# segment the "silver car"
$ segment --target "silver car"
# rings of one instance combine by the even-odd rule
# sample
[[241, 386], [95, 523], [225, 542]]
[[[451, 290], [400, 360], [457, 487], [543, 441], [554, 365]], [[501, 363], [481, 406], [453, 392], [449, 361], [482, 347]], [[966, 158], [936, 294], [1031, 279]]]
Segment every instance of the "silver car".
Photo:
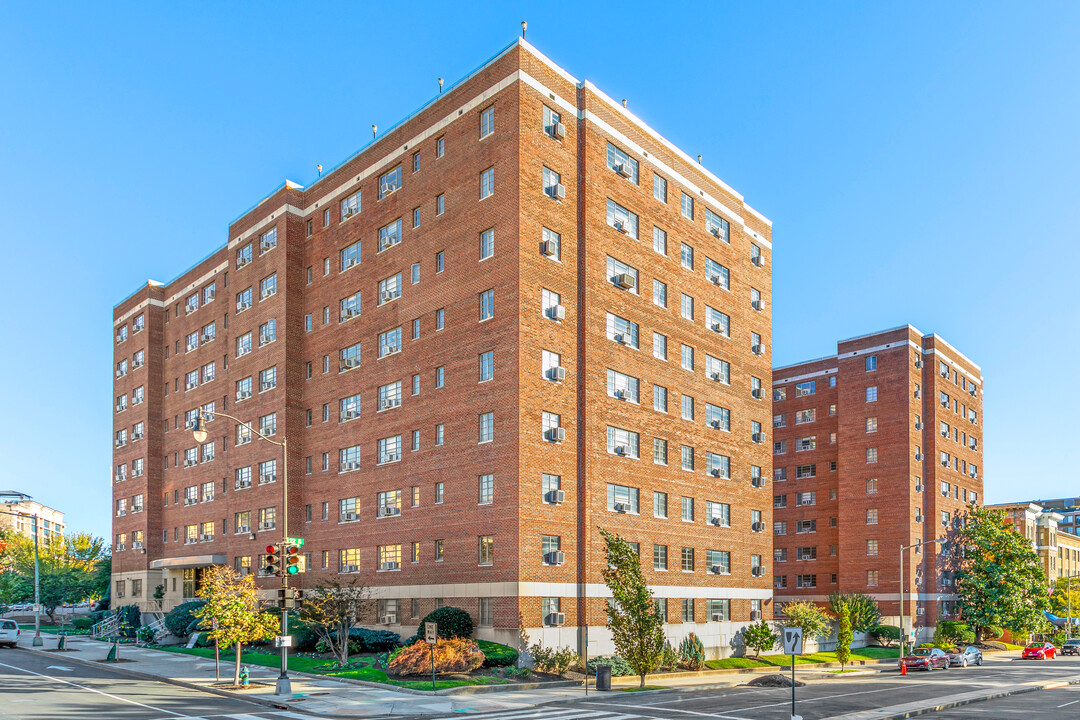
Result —
[[9, 620], [0, 620], [0, 645], [6, 645], [13, 648], [16, 647], [20, 631], [17, 624], [13, 621]]
[[969, 645], [964, 647], [954, 646], [947, 651], [950, 666], [966, 667], [970, 665], [982, 666], [983, 662], [982, 652], [978, 648]]

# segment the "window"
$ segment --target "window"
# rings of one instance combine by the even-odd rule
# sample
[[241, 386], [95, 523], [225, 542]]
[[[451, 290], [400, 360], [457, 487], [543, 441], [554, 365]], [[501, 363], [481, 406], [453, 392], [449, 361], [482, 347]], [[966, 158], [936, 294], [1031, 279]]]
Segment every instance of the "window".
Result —
[[816, 449], [816, 436], [807, 436], [809, 437], [798, 438], [796, 441], [796, 452], [810, 451]]
[[706, 323], [709, 329], [726, 337], [730, 337], [730, 317], [726, 314], [706, 305]]
[[378, 454], [378, 464], [390, 463], [399, 461], [401, 457], [401, 435], [396, 435], [388, 438], [379, 439], [377, 444]]
[[561, 184], [561, 175], [548, 167], [544, 166], [542, 170], [542, 188], [544, 193], [553, 199], [561, 200], [565, 193], [565, 189]]
[[706, 550], [706, 563], [710, 571], [715, 574], [731, 574], [730, 551]]
[[378, 232], [378, 243], [379, 253], [398, 244], [402, 241], [402, 223], [400, 218], [380, 228]]
[[556, 261], [561, 261], [561, 235], [545, 227], [542, 231], [542, 254]]
[[610, 483], [607, 483], [607, 508], [609, 511], [639, 513], [639, 489]]
[[494, 252], [494, 229], [488, 229], [479, 234], [479, 259], [484, 260], [493, 256]]
[[638, 239], [638, 216], [624, 207], [609, 199], [607, 201], [607, 224], [618, 231], [625, 234], [634, 239]]
[[667, 360], [667, 337], [659, 333], [655, 332], [653, 334], [653, 355], [658, 359], [665, 361]]
[[241, 357], [252, 352], [252, 333], [249, 332], [237, 338], [236, 343], [236, 356]]
[[276, 341], [276, 319], [271, 319], [259, 326], [259, 343], [260, 347]]
[[542, 437], [549, 442], [559, 442], [563, 439], [560, 437], [563, 433], [561, 431], [561, 415], [544, 411], [542, 413]]
[[653, 492], [654, 500], [653, 513], [655, 518], [667, 518], [667, 512], [668, 498], [667, 493], [661, 492]]
[[707, 355], [706, 356], [706, 374], [712, 380], [726, 384], [730, 384], [730, 364], [726, 361]]
[[436, 389], [444, 387], [444, 379], [445, 371], [444, 373], [445, 368], [441, 366], [436, 368], [436, 378], [435, 385]]
[[868, 403], [877, 401], [877, 397], [878, 395], [876, 386], [866, 387], [866, 402]]
[[340, 201], [340, 216], [343, 221], [360, 212], [361, 208], [361, 191], [357, 192], [345, 198]]
[[874, 478], [866, 479], [866, 494], [876, 494], [878, 491], [878, 479]]
[[[360, 353], [361, 349], [360, 343], [355, 344], [339, 350], [339, 371], [342, 372], [355, 368], [360, 367], [361, 361]], [[324, 360], [324, 373], [328, 368], [328, 363]]]
[[632, 158], [624, 151], [618, 148], [609, 142], [607, 148], [607, 167], [634, 184], [638, 184], [639, 177], [638, 172], [638, 161]]
[[877, 369], [877, 355], [872, 355], [865, 358], [865, 371], [869, 372]]
[[653, 181], [653, 194], [654, 198], [665, 204], [667, 203], [667, 181], [663, 177], [654, 174]]
[[682, 317], [691, 321], [694, 321], [694, 298], [684, 293], [682, 293], [680, 307]]
[[694, 220], [694, 199], [689, 195], [684, 192], [681, 193], [680, 210], [682, 215], [690, 220]]
[[609, 454], [616, 454], [624, 457], [635, 458], [639, 458], [639, 434], [635, 432], [611, 426], [607, 426], [607, 449]]
[[773, 502], [773, 507], [777, 509], [782, 509], [787, 507], [787, 494], [780, 494], [778, 495], [774, 495]]
[[800, 520], [796, 522], [796, 533], [800, 534], [807, 533], [816, 533], [816, 519], [812, 519], [808, 520]]
[[730, 505], [725, 503], [706, 501], [706, 522], [711, 525], [726, 527], [730, 527]]
[[667, 255], [667, 233], [658, 227], [654, 226], [653, 233], [653, 248], [655, 252], [666, 257]]
[[494, 290], [490, 289], [479, 294], [479, 321], [482, 322], [491, 318], [494, 316]]
[[360, 411], [360, 395], [356, 394], [340, 399], [339, 418], [339, 422], [345, 422], [359, 417]]
[[667, 440], [659, 438], [654, 438], [654, 464], [662, 465], [666, 466], [668, 463], [668, 457]]
[[681, 518], [683, 521], [692, 522], [694, 521], [694, 499], [691, 497], [681, 497]]
[[654, 410], [665, 413], [668, 411], [668, 393], [667, 388], [654, 384]]
[[402, 173], [401, 166], [399, 165], [379, 177], [379, 200], [401, 188], [402, 184]]
[[379, 334], [379, 346], [378, 357], [382, 358], [388, 355], [400, 352], [402, 345], [401, 328], [399, 327]]
[[236, 265], [237, 269], [241, 268], [250, 263], [253, 257], [251, 244], [249, 243], [237, 251], [236, 256]]
[[709, 232], [719, 239], [730, 244], [729, 229], [729, 223], [707, 207], [705, 211], [706, 221], [706, 231]]
[[494, 132], [494, 122], [495, 120], [494, 107], [490, 106], [481, 112], [480, 117], [480, 138], [486, 137]]
[[606, 316], [606, 333], [608, 339], [635, 349], [639, 348], [638, 339], [638, 334], [639, 328], [637, 324], [624, 318], [615, 315], [609, 312]]
[[865, 423], [866, 433], [876, 433], [878, 429], [878, 424], [877, 417], [867, 417]]
[[378, 286], [379, 294], [379, 305], [386, 303], [401, 297], [402, 288], [401, 273], [395, 275], [380, 281]]
[[344, 248], [339, 252], [340, 264], [340, 269], [342, 272], [349, 269], [354, 266], [360, 264], [361, 260], [361, 242], [359, 240]]
[[607, 260], [607, 273], [608, 281], [617, 287], [628, 291], [634, 294], [639, 294], [638, 270], [608, 255]]
[[479, 415], [478, 422], [478, 443], [484, 443], [493, 441], [493, 435], [494, 431], [493, 422], [493, 412], [487, 412]]
[[795, 389], [795, 397], [801, 397], [815, 394], [816, 390], [816, 381], [805, 382], [796, 384]]
[[442, 331], [445, 327], [445, 309], [437, 309], [436, 312], [436, 331]]
[[692, 372], [694, 371], [694, 348], [688, 345], [682, 344], [680, 355], [682, 369]]
[[653, 284], [653, 303], [662, 308], [667, 308], [667, 285], [660, 280], [654, 279]]
[[270, 530], [276, 527], [276, 507], [260, 508], [258, 514], [260, 530]]
[[685, 572], [694, 572], [694, 548], [683, 547], [681, 550], [681, 569]]
[[195, 294], [187, 298], [185, 302], [185, 313], [189, 314], [193, 312], [198, 309], [199, 305], [199, 294], [195, 292]]
[[653, 557], [654, 565], [654, 570], [661, 571], [667, 571], [667, 545], [654, 545]]
[[264, 300], [276, 294], [277, 290], [277, 283], [276, 272], [260, 281], [260, 300]]
[[718, 430], [730, 431], [730, 410], [710, 403], [706, 403], [706, 424]]
[[478, 477], [478, 504], [491, 504], [493, 501], [493, 474], [485, 474]]
[[276, 380], [277, 376], [276, 371], [276, 366], [260, 371], [260, 392], [264, 392], [271, 389], [276, 388]]
[[683, 470], [692, 471], [694, 470], [694, 447], [683, 445], [681, 447], [681, 466]]
[[551, 137], [557, 139], [561, 138], [565, 131], [561, 126], [561, 115], [545, 105], [543, 111], [543, 130]]
[[866, 448], [866, 461], [868, 464], [877, 463], [878, 461], [878, 448]]
[[709, 452], [706, 455], [707, 465], [706, 470], [711, 476], [730, 479], [730, 457]]
[[694, 421], [695, 414], [694, 397], [684, 394], [681, 397], [681, 416], [683, 420]]
[[[411, 267], [411, 283], [416, 284], [420, 282], [421, 267], [419, 263], [414, 263]], [[416, 336], [418, 337], [418, 333]]]
[[637, 378], [609, 369], [607, 371], [607, 393], [610, 397], [635, 403], [639, 403], [639, 381]]

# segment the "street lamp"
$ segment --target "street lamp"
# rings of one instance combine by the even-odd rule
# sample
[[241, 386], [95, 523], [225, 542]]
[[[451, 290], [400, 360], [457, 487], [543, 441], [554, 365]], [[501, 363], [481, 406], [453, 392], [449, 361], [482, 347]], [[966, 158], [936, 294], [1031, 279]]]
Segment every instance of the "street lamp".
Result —
[[[207, 417], [219, 416], [232, 420], [267, 442], [282, 448], [283, 462], [282, 474], [283, 478], [282, 546], [286, 546], [288, 539], [288, 462], [286, 438], [284, 432], [280, 441], [274, 440], [253, 428], [250, 424], [228, 414], [217, 412], [206, 412]], [[284, 644], [280, 649], [280, 673], [276, 682], [275, 695], [291, 695], [291, 682], [288, 675], [287, 660], [287, 648]], [[204, 424], [202, 409], [196, 409], [194, 423], [192, 428], [194, 441], [201, 444], [209, 437]], [[288, 621], [286, 607], [281, 607], [281, 635], [285, 637], [288, 633]], [[282, 589], [288, 589], [288, 574], [282, 571], [281, 576]]]
[[[40, 635], [40, 606], [39, 583], [39, 522], [36, 514], [19, 513], [4, 511], [0, 511], [4, 514], [12, 515], [18, 517], [31, 517], [33, 521], [34, 549], [34, 593], [35, 615], [35, 635], [32, 642], [33, 647], [43, 646], [43, 641]], [[7, 505], [31, 500], [31, 496], [16, 491], [0, 491], [0, 501]]]
[[[899, 596], [900, 602], [899, 612], [901, 637], [900, 638], [900, 662], [903, 663], [905, 638], [904, 637], [904, 571], [904, 551], [930, 544], [944, 543], [948, 539], [943, 537], [927, 541], [923, 541], [910, 545], [900, 547], [900, 592]], [[913, 632], [914, 630], [914, 621], [913, 623]]]

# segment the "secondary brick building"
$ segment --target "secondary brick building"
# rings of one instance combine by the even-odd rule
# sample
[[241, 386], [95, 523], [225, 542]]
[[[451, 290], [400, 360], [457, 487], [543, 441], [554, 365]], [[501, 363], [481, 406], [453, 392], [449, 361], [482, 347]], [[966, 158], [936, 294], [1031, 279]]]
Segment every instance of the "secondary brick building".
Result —
[[[194, 595], [203, 568], [218, 562], [258, 573], [263, 546], [282, 537], [283, 462], [288, 464], [288, 535], [306, 538], [307, 568], [300, 585], [354, 576], [374, 588], [380, 622], [409, 633], [424, 614], [444, 603], [471, 611], [483, 637], [513, 643], [521, 623], [535, 640], [578, 646], [590, 624], [589, 652], [611, 651], [604, 618], [602, 526], [637, 543], [648, 578], [666, 609], [673, 640], [694, 629], [716, 653], [729, 653], [742, 624], [771, 613], [769, 399], [771, 379], [771, 227], [740, 195], [587, 81], [578, 81], [520, 40], [306, 188], [287, 182], [230, 225], [227, 244], [170, 283], [150, 283], [115, 307], [114, 591], [118, 602], [144, 602], [161, 583], [169, 606]], [[288, 436], [288, 454], [220, 417], [209, 423], [209, 441], [197, 447], [188, 428], [198, 408], [237, 415], [275, 439]]]
[[1015, 531], [1029, 540], [1040, 557], [1044, 571], [1050, 583], [1066, 577], [1080, 577], [1080, 541], [1072, 527], [1066, 525], [1062, 512], [1040, 501], [987, 505], [992, 509], [1004, 511], [1011, 520]]
[[[774, 369], [773, 449], [774, 567], [772, 574], [776, 603], [802, 598], [823, 602], [831, 592], [865, 592], [879, 599], [884, 615], [898, 621], [900, 547], [938, 538], [957, 523], [967, 504], [977, 504], [982, 496], [982, 380], [979, 367], [937, 335], [925, 335], [909, 325], [838, 342], [836, 355]], [[954, 574], [939, 565], [937, 545], [929, 545], [920, 552], [904, 552], [905, 615], [919, 626], [933, 626], [939, 616], [955, 612]]]

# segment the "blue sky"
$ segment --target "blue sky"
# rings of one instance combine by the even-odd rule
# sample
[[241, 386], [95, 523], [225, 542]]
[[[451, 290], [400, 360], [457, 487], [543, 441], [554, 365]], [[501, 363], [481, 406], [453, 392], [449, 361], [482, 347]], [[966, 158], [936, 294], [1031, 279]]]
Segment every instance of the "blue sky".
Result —
[[67, 512], [70, 526], [108, 536], [110, 521], [112, 306], [149, 279], [168, 280], [225, 242], [227, 223], [285, 179], [311, 183], [318, 163], [330, 168], [368, 141], [372, 122], [385, 129], [435, 94], [437, 76], [454, 82], [510, 42], [528, 19], [528, 40], [577, 77], [590, 79], [715, 172], [774, 221], [774, 359], [777, 365], [835, 352], [835, 340], [909, 322], [925, 332], [937, 332], [981, 365], [985, 376], [985, 476], [987, 501], [1079, 494], [1075, 409], [1062, 400], [1078, 353], [1078, 249], [1080, 5], [1073, 3], [586, 3], [192, 3], [1, 3], [0, 214], [2, 218], [0, 392], [7, 407], [0, 417], [0, 488], [15, 487]]

